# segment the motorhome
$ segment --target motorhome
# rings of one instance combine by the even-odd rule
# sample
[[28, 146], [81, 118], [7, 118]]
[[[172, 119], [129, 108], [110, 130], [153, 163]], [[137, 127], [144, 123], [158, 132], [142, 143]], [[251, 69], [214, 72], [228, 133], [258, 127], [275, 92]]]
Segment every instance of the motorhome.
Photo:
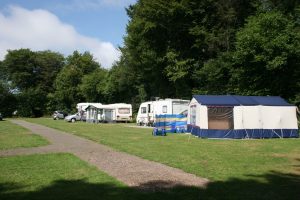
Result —
[[144, 102], [140, 105], [136, 120], [136, 123], [139, 125], [153, 126], [155, 124], [156, 120], [155, 116], [157, 115], [164, 114], [175, 114], [186, 113], [188, 109], [188, 106], [190, 101], [189, 100], [175, 99], [161, 99], [154, 101], [150, 101]]

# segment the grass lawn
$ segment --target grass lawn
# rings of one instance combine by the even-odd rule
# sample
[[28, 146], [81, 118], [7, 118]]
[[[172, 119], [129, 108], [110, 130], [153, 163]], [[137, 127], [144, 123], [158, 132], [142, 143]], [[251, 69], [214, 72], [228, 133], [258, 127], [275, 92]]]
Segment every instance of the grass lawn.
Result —
[[14, 124], [8, 121], [0, 121], [0, 150], [10, 149], [14, 148], [23, 147], [33, 147], [45, 145], [49, 144], [47, 140], [43, 139], [41, 136], [33, 134], [31, 132], [24, 128]]
[[13, 200], [22, 199], [26, 199], [30, 200], [41, 199], [70, 200], [81, 199], [79, 200], [88, 199], [94, 200], [99, 199], [103, 200], [110, 199], [126, 199], [130, 200], [141, 199], [145, 200], [149, 199], [198, 199], [203, 191], [193, 188], [179, 188], [166, 192], [143, 192], [136, 189], [127, 187], [113, 178], [74, 156], [70, 154], [47, 154], [43, 155], [38, 155], [7, 157], [0, 158], [0, 200], [13, 199]]
[[[198, 199], [202, 197], [205, 199], [293, 199], [298, 200], [300, 196], [300, 139], [294, 139], [235, 140], [219, 140], [199, 139], [192, 136], [171, 134], [165, 137], [153, 137], [151, 134], [152, 129], [134, 128], [129, 127], [125, 124], [98, 124], [76, 123], [67, 123], [63, 121], [56, 121], [45, 118], [38, 119], [26, 119], [28, 121], [41, 124], [87, 138], [112, 147], [118, 150], [139, 156], [149, 160], [157, 161], [212, 180], [205, 190], [194, 190], [193, 188], [179, 189], [172, 192], [177, 197], [181, 197], [188, 194], [191, 199]], [[162, 199], [168, 199], [168, 195]], [[170, 193], [162, 193], [165, 195]]]
[[155, 137], [151, 135], [152, 129], [136, 128], [127, 127], [127, 124], [101, 124], [73, 123], [68, 123], [64, 121], [56, 121], [45, 118], [27, 119], [28, 121], [41, 124], [87, 138], [112, 147], [118, 150], [126, 152], [151, 160], [166, 164], [200, 176], [208, 178], [215, 181], [226, 181], [235, 178], [244, 179], [255, 179], [263, 182], [267, 179], [260, 177], [271, 172], [275, 172], [300, 175], [300, 139], [271, 139], [249, 140], [223, 140], [201, 139], [186, 135], [174, 134], [169, 134], [165, 137]]

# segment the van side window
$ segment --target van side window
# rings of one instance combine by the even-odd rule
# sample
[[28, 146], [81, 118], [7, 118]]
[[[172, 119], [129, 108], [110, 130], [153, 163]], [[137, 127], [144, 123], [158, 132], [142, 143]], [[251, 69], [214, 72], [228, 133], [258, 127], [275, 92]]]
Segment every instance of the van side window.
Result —
[[146, 110], [147, 112], [146, 107], [141, 107], [141, 112], [142, 114], [147, 113]]
[[167, 106], [165, 106], [167, 105], [163, 106], [162, 111], [163, 113], [167, 113]]

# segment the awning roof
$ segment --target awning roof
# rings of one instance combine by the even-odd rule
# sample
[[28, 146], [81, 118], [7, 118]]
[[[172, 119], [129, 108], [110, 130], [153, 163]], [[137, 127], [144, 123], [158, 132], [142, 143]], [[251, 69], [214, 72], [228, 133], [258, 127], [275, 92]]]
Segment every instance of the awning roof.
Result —
[[88, 110], [89, 108], [100, 109], [108, 110], [112, 110], [115, 108], [113, 108], [108, 105], [90, 105], [86, 107], [85, 110]]
[[288, 103], [282, 98], [278, 96], [248, 96], [228, 95], [195, 95], [193, 96], [200, 104], [204, 105], [213, 106], [227, 106], [248, 105], [256, 105], [275, 106], [292, 106], [292, 105]]

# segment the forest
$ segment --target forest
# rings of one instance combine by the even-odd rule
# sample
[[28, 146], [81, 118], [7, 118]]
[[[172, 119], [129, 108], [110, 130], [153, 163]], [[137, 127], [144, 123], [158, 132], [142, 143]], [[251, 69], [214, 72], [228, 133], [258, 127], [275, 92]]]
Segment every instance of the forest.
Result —
[[300, 0], [154, 0], [138, 0], [137, 3], [126, 8], [129, 20], [124, 38], [124, 45], [118, 49], [122, 52], [120, 59], [109, 69], [103, 68], [89, 52], [80, 52], [75, 50], [71, 55], [65, 56], [60, 53], [47, 50], [43, 51], [33, 51], [29, 49], [23, 49], [9, 50], [5, 57], [0, 63], [0, 112], [5, 116], [11, 116], [16, 109], [19, 116], [37, 117], [49, 114], [56, 110], [74, 111], [76, 104], [80, 102], [122, 103], [132, 103], [135, 112], [140, 103], [154, 97], [191, 99], [193, 94], [271, 95], [283, 97], [291, 103], [300, 106]]

